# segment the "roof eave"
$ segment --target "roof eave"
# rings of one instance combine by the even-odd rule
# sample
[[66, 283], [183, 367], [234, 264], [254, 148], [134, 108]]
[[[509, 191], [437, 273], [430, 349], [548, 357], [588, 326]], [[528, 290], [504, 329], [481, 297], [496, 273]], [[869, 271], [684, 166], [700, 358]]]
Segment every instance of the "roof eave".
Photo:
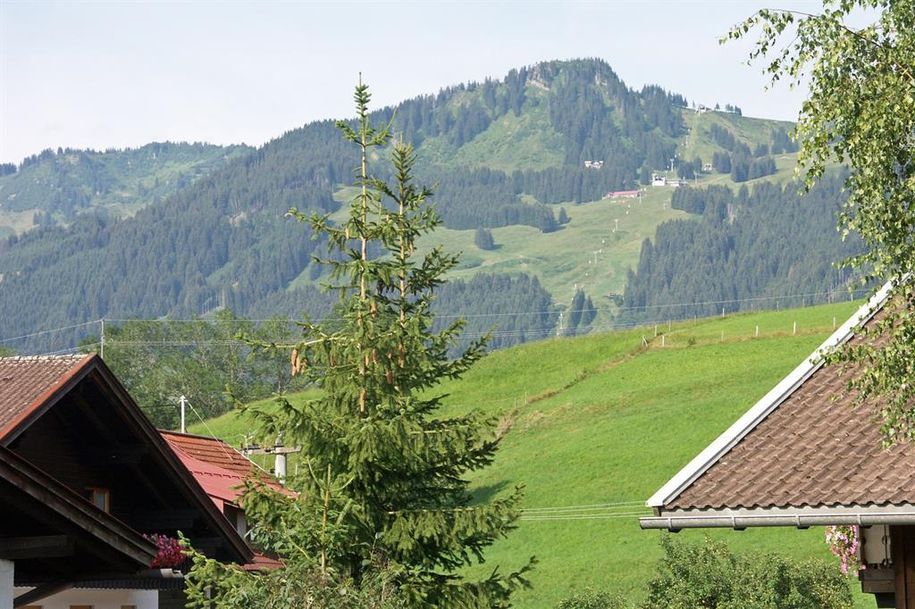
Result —
[[868, 506], [834, 506], [740, 509], [734, 510], [727, 508], [722, 509], [687, 511], [677, 510], [638, 519], [641, 529], [663, 529], [675, 532], [686, 528], [726, 528], [740, 530], [753, 527], [785, 527], [806, 528], [813, 526], [853, 525], [862, 526], [887, 525], [915, 525], [915, 505], [906, 504], [902, 505]]
[[91, 364], [98, 357], [94, 354], [87, 354], [80, 360], [59, 379], [57, 384], [49, 388], [37, 397], [0, 431], [0, 445], [8, 446], [26, 429], [45, 412], [50, 408], [64, 395], [85, 377], [91, 369]]
[[646, 501], [646, 505], [653, 508], [661, 508], [673, 500], [751, 431], [788, 397], [793, 391], [822, 366], [822, 354], [852, 337], [855, 328], [869, 319], [880, 310], [887, 300], [894, 283], [890, 280], [860, 308], [807, 358], [724, 432]]

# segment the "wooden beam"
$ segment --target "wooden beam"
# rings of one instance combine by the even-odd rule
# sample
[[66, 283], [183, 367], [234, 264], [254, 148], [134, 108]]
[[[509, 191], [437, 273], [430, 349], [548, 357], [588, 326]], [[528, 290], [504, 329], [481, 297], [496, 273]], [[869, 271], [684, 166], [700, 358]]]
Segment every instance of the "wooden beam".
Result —
[[47, 535], [45, 536], [17, 537], [5, 538], [0, 539], [0, 558], [11, 560], [45, 558], [73, 556], [75, 545], [73, 538], [67, 535]]
[[188, 530], [193, 528], [196, 520], [201, 516], [200, 511], [195, 509], [151, 510], [134, 511], [131, 516], [131, 524], [140, 530], [161, 530], [165, 529]]
[[895, 591], [895, 609], [915, 609], [915, 526], [891, 526], [892, 559], [894, 567]]
[[69, 582], [59, 581], [43, 584], [15, 598], [13, 603], [14, 609], [28, 605], [69, 588], [73, 585]]

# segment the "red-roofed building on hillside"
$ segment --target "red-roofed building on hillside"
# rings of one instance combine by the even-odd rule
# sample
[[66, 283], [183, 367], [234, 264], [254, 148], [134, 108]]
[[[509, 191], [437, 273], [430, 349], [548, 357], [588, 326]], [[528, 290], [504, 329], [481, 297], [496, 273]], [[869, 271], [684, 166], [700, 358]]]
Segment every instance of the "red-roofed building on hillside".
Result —
[[740, 530], [750, 527], [781, 526], [799, 527], [848, 525], [861, 527], [861, 541], [858, 559], [866, 568], [858, 573], [864, 592], [875, 594], [878, 606], [915, 609], [915, 445], [906, 442], [884, 450], [879, 422], [874, 419], [872, 408], [856, 405], [840, 367], [825, 365], [820, 354], [848, 341], [857, 341], [856, 329], [879, 320], [891, 292], [889, 283], [821, 346], [652, 496], [647, 503], [656, 514], [639, 519], [642, 528], [676, 531], [686, 528], [724, 527]]
[[639, 198], [641, 191], [639, 190], [627, 190], [625, 191], [613, 191], [606, 193], [603, 197], [603, 199], [632, 199]]
[[[247, 479], [255, 477], [269, 487], [279, 492], [288, 492], [276, 479], [235, 449], [220, 439], [190, 434], [167, 431], [159, 432], [182, 462], [193, 475], [217, 507], [235, 527], [238, 533], [243, 536], [247, 533], [247, 522], [239, 503], [239, 498]], [[280, 567], [279, 561], [256, 552], [253, 561], [245, 567], [255, 569]]]
[[[73, 605], [88, 605], [98, 609], [183, 607], [183, 577], [179, 570], [151, 568], [142, 559], [156, 548], [144, 541], [143, 534], [175, 537], [180, 530], [198, 550], [220, 561], [247, 564], [255, 557], [250, 547], [165, 439], [159, 434], [109, 368], [97, 355], [0, 358], [0, 456], [5, 459], [0, 475], [0, 537], [0, 607], [37, 605], [45, 609], [66, 609]], [[36, 497], [46, 497], [49, 509], [42, 512], [34, 507]]]

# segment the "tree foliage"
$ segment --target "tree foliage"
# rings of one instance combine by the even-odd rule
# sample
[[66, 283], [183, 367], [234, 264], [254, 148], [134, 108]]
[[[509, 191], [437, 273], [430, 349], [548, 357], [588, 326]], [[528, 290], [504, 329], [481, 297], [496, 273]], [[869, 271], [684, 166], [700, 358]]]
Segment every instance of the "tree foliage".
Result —
[[589, 327], [597, 315], [597, 311], [589, 295], [586, 294], [584, 290], [578, 288], [569, 306], [567, 326], [565, 332], [568, 336], [573, 336], [586, 333]]
[[[894, 308], [883, 323], [871, 325], [862, 331], [872, 339], [879, 333], [890, 337], [878, 346], [870, 339], [836, 351], [830, 359], [846, 364], [863, 363], [863, 372], [850, 381], [860, 400], [876, 404], [886, 443], [915, 439], [915, 411], [909, 407], [915, 397], [911, 371], [915, 353], [915, 277], [915, 171], [915, 0], [826, 0], [823, 12], [815, 15], [789, 11], [762, 10], [734, 28], [727, 38], [736, 39], [760, 32], [750, 59], [767, 59], [766, 69], [774, 83], [784, 78], [795, 84], [809, 77], [810, 93], [800, 112], [797, 135], [801, 145], [799, 160], [808, 188], [818, 181], [832, 162], [848, 163], [851, 170], [845, 185], [849, 196], [839, 219], [842, 230], [859, 234], [866, 245], [864, 253], [847, 261], [864, 272], [866, 280], [895, 280], [897, 297], [903, 306]], [[853, 13], [861, 9], [876, 20], [861, 28], [853, 25]]]
[[626, 606], [624, 602], [621, 598], [604, 591], [590, 589], [575, 594], [562, 600], [554, 609], [622, 609]]
[[852, 599], [847, 580], [834, 565], [821, 561], [807, 561], [799, 563], [773, 554], [743, 556], [732, 553], [724, 544], [708, 540], [703, 544], [678, 543], [665, 536], [661, 542], [664, 554], [658, 565], [657, 572], [648, 585], [646, 608], [657, 609], [679, 609], [689, 607], [703, 607], [709, 609], [847, 609], [852, 607]]
[[[179, 418], [178, 400], [181, 395], [185, 395], [200, 416], [208, 418], [221, 414], [232, 408], [236, 400], [245, 401], [266, 398], [276, 392], [288, 389], [292, 380], [285, 357], [270, 356], [254, 357], [251, 347], [238, 338], [242, 335], [265, 342], [287, 342], [291, 334], [289, 321], [278, 319], [258, 324], [238, 317], [228, 309], [217, 312], [212, 318], [183, 321], [155, 320], [131, 320], [118, 324], [107, 324], [105, 331], [105, 361], [127, 388], [132, 396], [157, 427], [168, 429], [177, 429]], [[99, 337], [91, 337], [84, 341], [83, 351], [98, 351]]]
[[[507, 574], [495, 569], [481, 580], [471, 580], [462, 573], [466, 567], [482, 562], [484, 549], [512, 530], [519, 515], [520, 489], [486, 503], [473, 503], [466, 474], [490, 464], [500, 441], [494, 422], [479, 411], [447, 417], [438, 414], [442, 398], [436, 388], [443, 379], [459, 378], [483, 353], [485, 338], [475, 341], [455, 359], [447, 355], [464, 324], [458, 318], [436, 331], [431, 306], [444, 275], [459, 259], [437, 247], [420, 256], [416, 241], [441, 223], [428, 200], [432, 193], [413, 181], [413, 147], [396, 140], [391, 149], [391, 182], [373, 176], [368, 159], [391, 142], [388, 127], [374, 127], [368, 113], [369, 89], [361, 84], [356, 88], [357, 121], [338, 124], [345, 138], [359, 150], [358, 194], [350, 203], [346, 220], [334, 225], [327, 216], [290, 211], [328, 241], [330, 251], [341, 254], [323, 259], [330, 267], [331, 288], [341, 294], [335, 323], [303, 322], [304, 335], [292, 352], [292, 372], [317, 387], [319, 396], [297, 407], [282, 399], [279, 411], [267, 409], [254, 412], [267, 435], [283, 433], [284, 441], [300, 444], [306, 475], [292, 478], [291, 485], [298, 493], [294, 498], [277, 493], [249, 492], [242, 498], [256, 540], [268, 550], [304, 565], [310, 556], [318, 577], [337, 582], [349, 581], [361, 591], [381, 573], [391, 574], [390, 584], [410, 607], [507, 608], [513, 590], [527, 584], [524, 575], [531, 563]], [[240, 579], [237, 587], [253, 586], [261, 593], [268, 580]], [[235, 586], [223, 599], [239, 596]]]
[[646, 587], [645, 600], [639, 603], [602, 591], [586, 590], [568, 597], [557, 605], [555, 609], [623, 609], [630, 606], [645, 609], [845, 609], [854, 606], [848, 580], [835, 565], [819, 560], [794, 561], [775, 554], [735, 554], [725, 544], [706, 539], [704, 543], [677, 541], [666, 535], [660, 539], [663, 555]]

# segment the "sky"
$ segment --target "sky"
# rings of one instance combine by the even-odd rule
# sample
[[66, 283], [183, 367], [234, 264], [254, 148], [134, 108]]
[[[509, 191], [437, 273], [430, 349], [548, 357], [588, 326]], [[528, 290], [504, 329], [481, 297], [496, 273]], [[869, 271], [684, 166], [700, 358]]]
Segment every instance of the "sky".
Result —
[[[389, 2], [226, 1], [68, 2], [0, 0], [0, 162], [16, 162], [47, 147], [106, 148], [136, 147], [152, 141], [197, 141], [259, 145], [312, 120], [350, 116], [352, 89], [360, 72], [373, 89], [376, 108], [463, 82], [503, 77], [509, 70], [544, 60], [595, 57], [606, 60], [631, 88], [656, 83], [697, 103], [740, 105], [745, 115], [794, 120], [805, 92], [781, 86], [768, 91], [761, 65], [746, 66], [748, 43], [717, 43], [730, 27], [768, 4], [758, 0], [554, 2], [415, 1]], [[817, 12], [820, 2], [785, 0], [778, 7]]]

